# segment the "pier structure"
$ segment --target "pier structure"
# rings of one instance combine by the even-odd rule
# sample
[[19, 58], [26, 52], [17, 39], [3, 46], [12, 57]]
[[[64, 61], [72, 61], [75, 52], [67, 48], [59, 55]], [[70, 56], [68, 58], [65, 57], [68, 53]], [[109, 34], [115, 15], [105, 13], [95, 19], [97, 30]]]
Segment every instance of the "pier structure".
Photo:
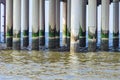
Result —
[[[109, 6], [112, 2], [113, 6], [113, 48], [118, 50], [119, 46], [119, 4], [120, 0], [0, 0], [0, 4], [4, 4], [4, 15], [0, 16], [0, 24], [2, 24], [2, 20], [4, 20], [4, 24], [0, 26], [0, 33], [4, 33], [3, 38], [4, 36], [4, 42], [6, 46], [7, 49], [12, 49], [19, 50], [23, 47], [27, 48], [31, 44], [28, 42], [32, 41], [32, 50], [39, 50], [40, 46], [45, 46], [45, 31], [46, 27], [45, 22], [46, 22], [45, 17], [45, 1], [49, 1], [49, 22], [48, 43], [48, 48], [51, 49], [56, 49], [60, 48], [60, 18], [63, 18], [62, 19], [62, 46], [68, 47], [71, 51], [75, 52], [80, 51], [80, 48], [85, 48], [86, 46], [86, 35], [87, 31], [86, 28], [87, 28], [86, 24], [87, 16], [86, 18], [87, 7], [86, 7], [88, 4], [88, 51], [96, 51], [97, 49], [97, 28], [98, 30], [97, 22], [98, 18], [97, 11], [98, 7], [96, 6], [101, 5], [101, 42], [100, 47], [102, 51], [108, 51], [109, 49], [109, 17], [110, 17], [109, 13], [110, 13], [109, 9], [111, 8]], [[60, 14], [61, 9], [60, 5], [62, 1], [62, 12], [63, 16], [61, 17]], [[32, 24], [31, 25], [32, 37], [30, 41], [30, 24]], [[4, 26], [4, 30], [2, 32], [1, 30], [2, 26]], [[2, 12], [1, 7], [0, 9], [0, 15]], [[21, 39], [22, 40], [24, 41], [22, 43]], [[30, 23], [30, 19], [31, 19], [31, 23]], [[31, 16], [29, 15], [32, 14]]]

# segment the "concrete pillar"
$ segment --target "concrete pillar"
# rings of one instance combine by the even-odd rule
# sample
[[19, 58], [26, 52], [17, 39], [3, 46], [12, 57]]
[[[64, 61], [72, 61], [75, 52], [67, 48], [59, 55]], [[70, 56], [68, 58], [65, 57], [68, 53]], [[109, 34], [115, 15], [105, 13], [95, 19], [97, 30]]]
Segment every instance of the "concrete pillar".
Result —
[[1, 25], [0, 23], [1, 27], [0, 32], [1, 33], [0, 38], [1, 36], [1, 43], [5, 43], [5, 35], [4, 37], [5, 33], [5, 16], [4, 18], [5, 14], [5, 6], [2, 2], [0, 6], [1, 6]]
[[54, 49], [55, 47], [55, 43], [56, 39], [55, 39], [56, 25], [56, 0], [49, 0], [49, 44], [48, 45], [49, 49]]
[[41, 46], [45, 46], [45, 0], [39, 0], [39, 45]]
[[70, 48], [70, 39], [71, 27], [71, 0], [67, 0], [67, 47]]
[[20, 49], [20, 45], [21, 41], [20, 42], [21, 32], [21, 0], [13, 0], [13, 49]]
[[63, 9], [61, 10], [63, 10], [62, 23], [62, 34], [63, 32], [62, 37], [63, 41], [62, 42], [62, 46], [67, 46], [67, 0], [63, 0]]
[[56, 41], [56, 47], [59, 48], [60, 46], [60, 0], [56, 0], [56, 35], [55, 33]]
[[101, 21], [102, 19], [101, 23], [102, 21], [101, 28], [102, 26], [101, 33], [101, 50], [106, 51], [110, 50], [109, 49], [109, 6], [110, 0], [102, 0], [102, 7], [101, 5], [102, 9], [102, 13], [101, 17], [102, 15]]
[[97, 36], [97, 32], [96, 34], [97, 30], [97, 0], [88, 0], [88, 15], [89, 13], [88, 18], [88, 51], [96, 51], [96, 49], [97, 43], [96, 45], [97, 38], [96, 40]]
[[6, 0], [6, 43], [8, 48], [12, 48], [12, 44], [13, 30], [13, 0]]
[[0, 44], [2, 42], [1, 39], [2, 38], [1, 34], [2, 34], [1, 30], [2, 24], [1, 26], [2, 22], [1, 23], [2, 18], [1, 13], [2, 15], [1, 10], [1, 2], [0, 4]]
[[79, 36], [80, 22], [80, 4], [82, 0], [71, 0], [71, 37], [70, 50], [72, 52], [78, 52], [79, 50]]
[[28, 39], [29, 33], [29, 0], [21, 0], [22, 6], [22, 10], [21, 8], [22, 14], [21, 13], [22, 17], [21, 19], [23, 20], [21, 20], [22, 22], [21, 21], [22, 28], [23, 42], [23, 47], [28, 47], [29, 43], [29, 37]]
[[32, 49], [34, 50], [38, 50], [39, 48], [39, 0], [32, 0]]
[[80, 7], [80, 32], [79, 36], [80, 42], [80, 47], [86, 47], [86, 0], [81, 0]]
[[119, 48], [119, 0], [113, 0], [113, 47], [114, 49]]

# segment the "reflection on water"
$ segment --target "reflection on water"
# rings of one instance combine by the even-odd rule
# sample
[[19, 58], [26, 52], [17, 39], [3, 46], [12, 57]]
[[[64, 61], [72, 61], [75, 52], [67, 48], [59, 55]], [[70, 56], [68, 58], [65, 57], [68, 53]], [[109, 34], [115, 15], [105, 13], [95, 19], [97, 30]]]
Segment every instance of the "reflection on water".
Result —
[[85, 53], [67, 53], [55, 52], [51, 52], [29, 51], [14, 51], [11, 50], [7, 51], [0, 51], [0, 80], [97, 80], [95, 79], [102, 80], [119, 80], [120, 78], [120, 53], [107, 52]]

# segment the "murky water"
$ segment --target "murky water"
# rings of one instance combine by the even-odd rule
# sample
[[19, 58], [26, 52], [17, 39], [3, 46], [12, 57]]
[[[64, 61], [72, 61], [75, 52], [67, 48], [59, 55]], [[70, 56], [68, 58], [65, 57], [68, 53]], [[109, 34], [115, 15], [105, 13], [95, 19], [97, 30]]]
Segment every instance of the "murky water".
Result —
[[53, 52], [43, 51], [45, 52], [35, 51], [14, 51], [10, 50], [12, 51], [0, 51], [0, 80], [120, 80], [120, 53], [108, 52], [84, 53], [69, 53]]

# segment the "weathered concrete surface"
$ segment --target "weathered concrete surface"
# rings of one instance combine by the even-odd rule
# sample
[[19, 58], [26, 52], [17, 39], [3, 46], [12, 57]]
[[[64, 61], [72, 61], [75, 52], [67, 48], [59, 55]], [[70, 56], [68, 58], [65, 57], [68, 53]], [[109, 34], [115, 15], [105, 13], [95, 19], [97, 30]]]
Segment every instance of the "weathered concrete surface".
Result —
[[[20, 34], [21, 34], [20, 30], [21, 32], [21, 0], [13, 0], [13, 49], [19, 50], [21, 48], [21, 44], [20, 46], [21, 42], [20, 40], [21, 36]], [[17, 7], [16, 8], [16, 6], [17, 6]]]
[[80, 47], [86, 47], [86, 1], [85, 0], [81, 0], [80, 7], [80, 30], [79, 35]]
[[79, 4], [82, 4], [82, 0], [71, 0], [71, 36], [70, 40], [71, 38], [70, 47], [70, 52], [78, 52], [79, 50], [79, 36], [80, 22], [80, 7], [81, 5]]
[[39, 0], [32, 0], [32, 49], [34, 50], [38, 50], [39, 48]]
[[101, 50], [104, 51], [108, 51], [109, 49], [109, 4], [110, 0], [102, 0], [101, 11], [102, 15], [101, 13], [101, 24], [102, 22], [101, 27]]
[[6, 44], [8, 48], [12, 48], [12, 44], [13, 30], [13, 0], [6, 0], [6, 20], [5, 18], [6, 22], [5, 26], [6, 24]]
[[39, 0], [39, 46], [45, 46], [45, 1], [43, 0]]
[[119, 0], [112, 0], [114, 1], [113, 4], [113, 47], [114, 49], [118, 49], [119, 47]]
[[97, 45], [97, 32], [96, 34], [97, 30], [97, 1], [95, 0], [89, 0], [88, 9], [89, 16], [88, 17], [88, 51], [92, 52], [96, 51]]
[[56, 31], [56, 7], [55, 3], [56, 5], [56, 0], [50, 0], [49, 5], [49, 37], [48, 48], [51, 49], [55, 49], [56, 41], [55, 35]]
[[23, 42], [23, 46], [21, 47], [26, 47], [24, 48], [28, 47], [29, 43], [29, 37], [28, 39], [29, 33], [29, 0], [21, 0], [22, 2], [21, 1], [22, 7], [21, 5], [22, 9], [21, 12], [22, 12], [21, 16], [22, 16], [21, 20], [22, 18], [21, 23], [22, 28]]
[[55, 34], [56, 42], [56, 48], [59, 48], [60, 46], [60, 0], [56, 0], [56, 34], [55, 32], [56, 36]]

